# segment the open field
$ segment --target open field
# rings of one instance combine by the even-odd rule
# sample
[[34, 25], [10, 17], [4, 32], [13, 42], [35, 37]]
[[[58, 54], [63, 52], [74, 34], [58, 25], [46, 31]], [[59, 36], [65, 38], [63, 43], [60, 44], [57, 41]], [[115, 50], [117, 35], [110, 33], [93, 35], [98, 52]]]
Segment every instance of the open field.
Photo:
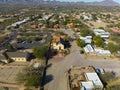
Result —
[[22, 68], [10, 67], [0, 67], [0, 82], [12, 83], [16, 83], [15, 80], [16, 74], [22, 70]]
[[29, 62], [25, 63], [19, 62], [20, 63], [16, 62], [12, 62], [14, 63], [11, 63], [7, 65], [0, 66], [0, 82], [9, 83], [16, 83], [15, 78], [16, 78], [16, 74], [21, 71], [22, 71], [22, 70], [24, 67], [29, 65]]
[[[88, 23], [89, 23], [89, 24], [87, 24], [89, 26], [90, 23], [94, 26], [94, 28], [104, 27], [105, 28], [107, 26], [107, 23], [101, 21], [101, 22], [94, 22], [94, 21], [89, 21]], [[91, 25], [90, 26], [91, 26]]]
[[0, 18], [0, 22], [4, 22], [5, 18]]

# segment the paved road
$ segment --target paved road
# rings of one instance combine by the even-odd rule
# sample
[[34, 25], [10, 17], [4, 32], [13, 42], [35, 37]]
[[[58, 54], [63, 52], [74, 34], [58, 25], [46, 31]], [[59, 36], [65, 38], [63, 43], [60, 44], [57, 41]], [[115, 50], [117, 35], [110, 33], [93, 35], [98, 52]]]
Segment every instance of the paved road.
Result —
[[63, 59], [56, 61], [58, 60], [49, 60], [48, 65], [50, 65], [50, 66], [47, 70], [45, 84], [45, 90], [67, 90], [67, 82], [66, 78], [65, 73], [71, 66], [93, 66], [101, 68], [104, 68], [106, 70], [112, 70], [116, 72], [116, 73], [120, 75], [120, 62], [118, 61], [108, 60], [110, 61], [106, 60], [87, 60], [82, 56], [80, 55], [79, 51], [79, 47], [77, 47], [76, 43], [74, 42], [76, 41], [72, 42], [71, 53], [68, 55]]

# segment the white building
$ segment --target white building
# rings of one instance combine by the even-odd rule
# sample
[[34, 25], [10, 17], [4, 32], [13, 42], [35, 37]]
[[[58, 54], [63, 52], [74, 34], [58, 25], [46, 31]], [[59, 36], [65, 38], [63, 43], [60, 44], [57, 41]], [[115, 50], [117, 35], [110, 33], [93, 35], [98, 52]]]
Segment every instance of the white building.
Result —
[[[94, 85], [95, 89], [96, 90], [103, 90], [104, 87], [101, 81], [96, 73], [85, 73], [85, 76], [88, 81], [92, 81]], [[89, 90], [88, 88], [87, 90]], [[90, 88], [90, 90], [91, 90], [91, 89]]]
[[102, 38], [109, 38], [110, 37], [110, 33], [105, 31], [101, 29], [94, 29], [94, 31], [95, 35], [100, 36]]
[[86, 44], [90, 44], [92, 41], [92, 36], [88, 36], [84, 37], [80, 36], [80, 39], [84, 41], [85, 41]]
[[83, 15], [83, 20], [87, 20], [91, 21], [92, 19], [92, 17], [91, 16]]
[[85, 46], [84, 49], [86, 53], [93, 53], [94, 51], [93, 47], [89, 44]]
[[86, 81], [88, 82], [84, 81], [86, 82], [82, 82], [79, 84], [83, 87], [80, 89], [85, 90], [95, 90], [95, 89], [94, 85], [92, 81]]
[[15, 26], [20, 25], [27, 22], [30, 18], [28, 16], [27, 18], [20, 21], [16, 22], [11, 25], [13, 27], [17, 27]]
[[52, 45], [51, 45], [53, 49], [58, 50], [64, 50], [64, 45], [61, 43], [56, 44], [58, 43], [52, 43]]
[[109, 50], [105, 50], [94, 48], [96, 49], [94, 49], [96, 53], [103, 55], [111, 55], [111, 52]]

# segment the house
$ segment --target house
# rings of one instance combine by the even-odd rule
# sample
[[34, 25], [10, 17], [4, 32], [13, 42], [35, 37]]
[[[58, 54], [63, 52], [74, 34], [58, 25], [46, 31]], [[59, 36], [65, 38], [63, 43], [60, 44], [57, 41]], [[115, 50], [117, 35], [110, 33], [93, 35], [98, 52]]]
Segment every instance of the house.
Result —
[[27, 62], [28, 58], [29, 58], [29, 54], [26, 52], [6, 52], [6, 54], [9, 58], [10, 59], [16, 62]]
[[100, 36], [102, 38], [109, 38], [110, 37], [110, 33], [105, 31], [101, 29], [94, 29], [94, 33], [96, 36]]
[[26, 52], [8, 52], [4, 51], [6, 52], [0, 53], [0, 61], [5, 63], [9, 63], [9, 61], [22, 62], [27, 62], [28, 58], [29, 58], [29, 54]]
[[53, 41], [51, 45], [53, 50], [54, 49], [59, 51], [60, 50], [64, 50], [65, 46], [64, 48], [64, 43], [62, 39], [63, 38], [57, 38], [54, 40]]
[[100, 79], [97, 74], [98, 73], [85, 73], [85, 78], [86, 76], [87, 81], [92, 81], [94, 85], [95, 89], [96, 90], [103, 90], [103, 86], [104, 87]]
[[52, 49], [59, 50], [64, 50], [64, 45], [60, 43], [53, 43], [52, 45]]
[[60, 27], [58, 26], [60, 25], [56, 24], [53, 26], [55, 30], [56, 29]]
[[60, 51], [58, 50], [64, 50], [65, 48], [65, 44], [64, 46], [65, 43], [63, 39], [61, 38], [64, 36], [56, 35], [53, 34], [52, 36], [53, 38], [51, 46], [52, 49]]
[[81, 90], [86, 90], [84, 89], [89, 90], [95, 90], [95, 89], [94, 85], [92, 81], [87, 81], [89, 82], [82, 82], [80, 83], [81, 87]]
[[70, 23], [68, 24], [67, 25], [68, 28], [73, 28], [74, 26], [74, 24], [72, 23]]
[[92, 17], [91, 16], [83, 15], [83, 20], [86, 20], [91, 21], [92, 19]]
[[38, 28], [38, 26], [36, 25], [32, 25], [31, 28], [34, 29]]
[[94, 67], [90, 66], [88, 67], [71, 67], [68, 71], [67, 78], [68, 76], [68, 88], [71, 88], [68, 90], [103, 90], [104, 87], [99, 77], [96, 72], [95, 73]]
[[112, 31], [116, 33], [119, 33], [120, 35], [120, 29], [116, 27], [112, 28]]
[[94, 52], [94, 48], [89, 44], [87, 44], [84, 48], [85, 52], [88, 53], [93, 53]]
[[116, 56], [119, 57], [120, 57], [120, 51], [117, 51], [117, 52]]
[[11, 25], [13, 27], [15, 27], [22, 24], [27, 22], [30, 18], [28, 16], [27, 18], [20, 21], [16, 22]]
[[97, 48], [94, 49], [96, 53], [103, 55], [111, 55], [111, 52], [109, 50], [105, 50]]
[[85, 41], [86, 44], [91, 44], [92, 40], [92, 36], [88, 36], [84, 37], [80, 36], [80, 39], [84, 41]]

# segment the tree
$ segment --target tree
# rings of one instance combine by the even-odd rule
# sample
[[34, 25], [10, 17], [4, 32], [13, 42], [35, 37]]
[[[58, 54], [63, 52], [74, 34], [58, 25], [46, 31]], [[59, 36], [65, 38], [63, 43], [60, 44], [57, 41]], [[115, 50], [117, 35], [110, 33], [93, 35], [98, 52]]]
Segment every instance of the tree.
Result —
[[31, 86], [35, 86], [36, 87], [40, 85], [41, 77], [39, 74], [40, 73], [34, 73], [32, 76], [28, 77], [28, 78], [25, 83], [25, 86], [30, 87]]
[[37, 39], [37, 37], [31, 35], [26, 38], [26, 39], [28, 42], [31, 41], [36, 41]]
[[85, 46], [85, 42], [83, 40], [77, 39], [76, 42], [79, 47], [83, 48]]
[[104, 31], [104, 27], [99, 27], [99, 29], [103, 29]]
[[28, 68], [25, 68], [20, 72], [17, 74], [16, 81], [21, 84], [25, 83], [23, 84], [27, 87], [36, 87], [40, 86], [41, 81], [42, 77], [42, 75], [43, 67], [36, 68], [30, 67], [26, 67]]
[[4, 47], [9, 51], [14, 51], [14, 49], [12, 45], [9, 44]]
[[104, 90], [120, 90], [120, 85], [116, 85], [109, 87]]
[[82, 16], [80, 16], [80, 19], [83, 20], [85, 18]]
[[111, 79], [115, 79], [115, 75], [110, 72], [106, 72], [105, 74], [101, 74], [100, 76], [104, 82], [107, 82], [111, 80]]
[[113, 53], [117, 52], [119, 50], [119, 46], [112, 43], [108, 43], [107, 48], [108, 49]]
[[106, 19], [110, 19], [111, 17], [110, 13], [109, 15], [108, 13], [106, 16]]
[[9, 88], [7, 87], [3, 87], [3, 90], [9, 90]]
[[120, 28], [120, 23], [119, 23], [115, 25], [116, 27]]
[[97, 14], [92, 14], [92, 17], [95, 22], [97, 19]]
[[99, 47], [104, 47], [104, 40], [99, 36], [95, 36], [93, 40], [94, 40], [94, 44]]
[[83, 36], [83, 37], [88, 35], [89, 34], [89, 30], [85, 29], [84, 29], [82, 30], [81, 31], [81, 36]]
[[48, 46], [43, 46], [39, 47], [34, 47], [33, 50], [33, 54], [34, 54], [36, 58], [41, 59], [45, 59], [45, 56], [47, 52], [48, 48]]

